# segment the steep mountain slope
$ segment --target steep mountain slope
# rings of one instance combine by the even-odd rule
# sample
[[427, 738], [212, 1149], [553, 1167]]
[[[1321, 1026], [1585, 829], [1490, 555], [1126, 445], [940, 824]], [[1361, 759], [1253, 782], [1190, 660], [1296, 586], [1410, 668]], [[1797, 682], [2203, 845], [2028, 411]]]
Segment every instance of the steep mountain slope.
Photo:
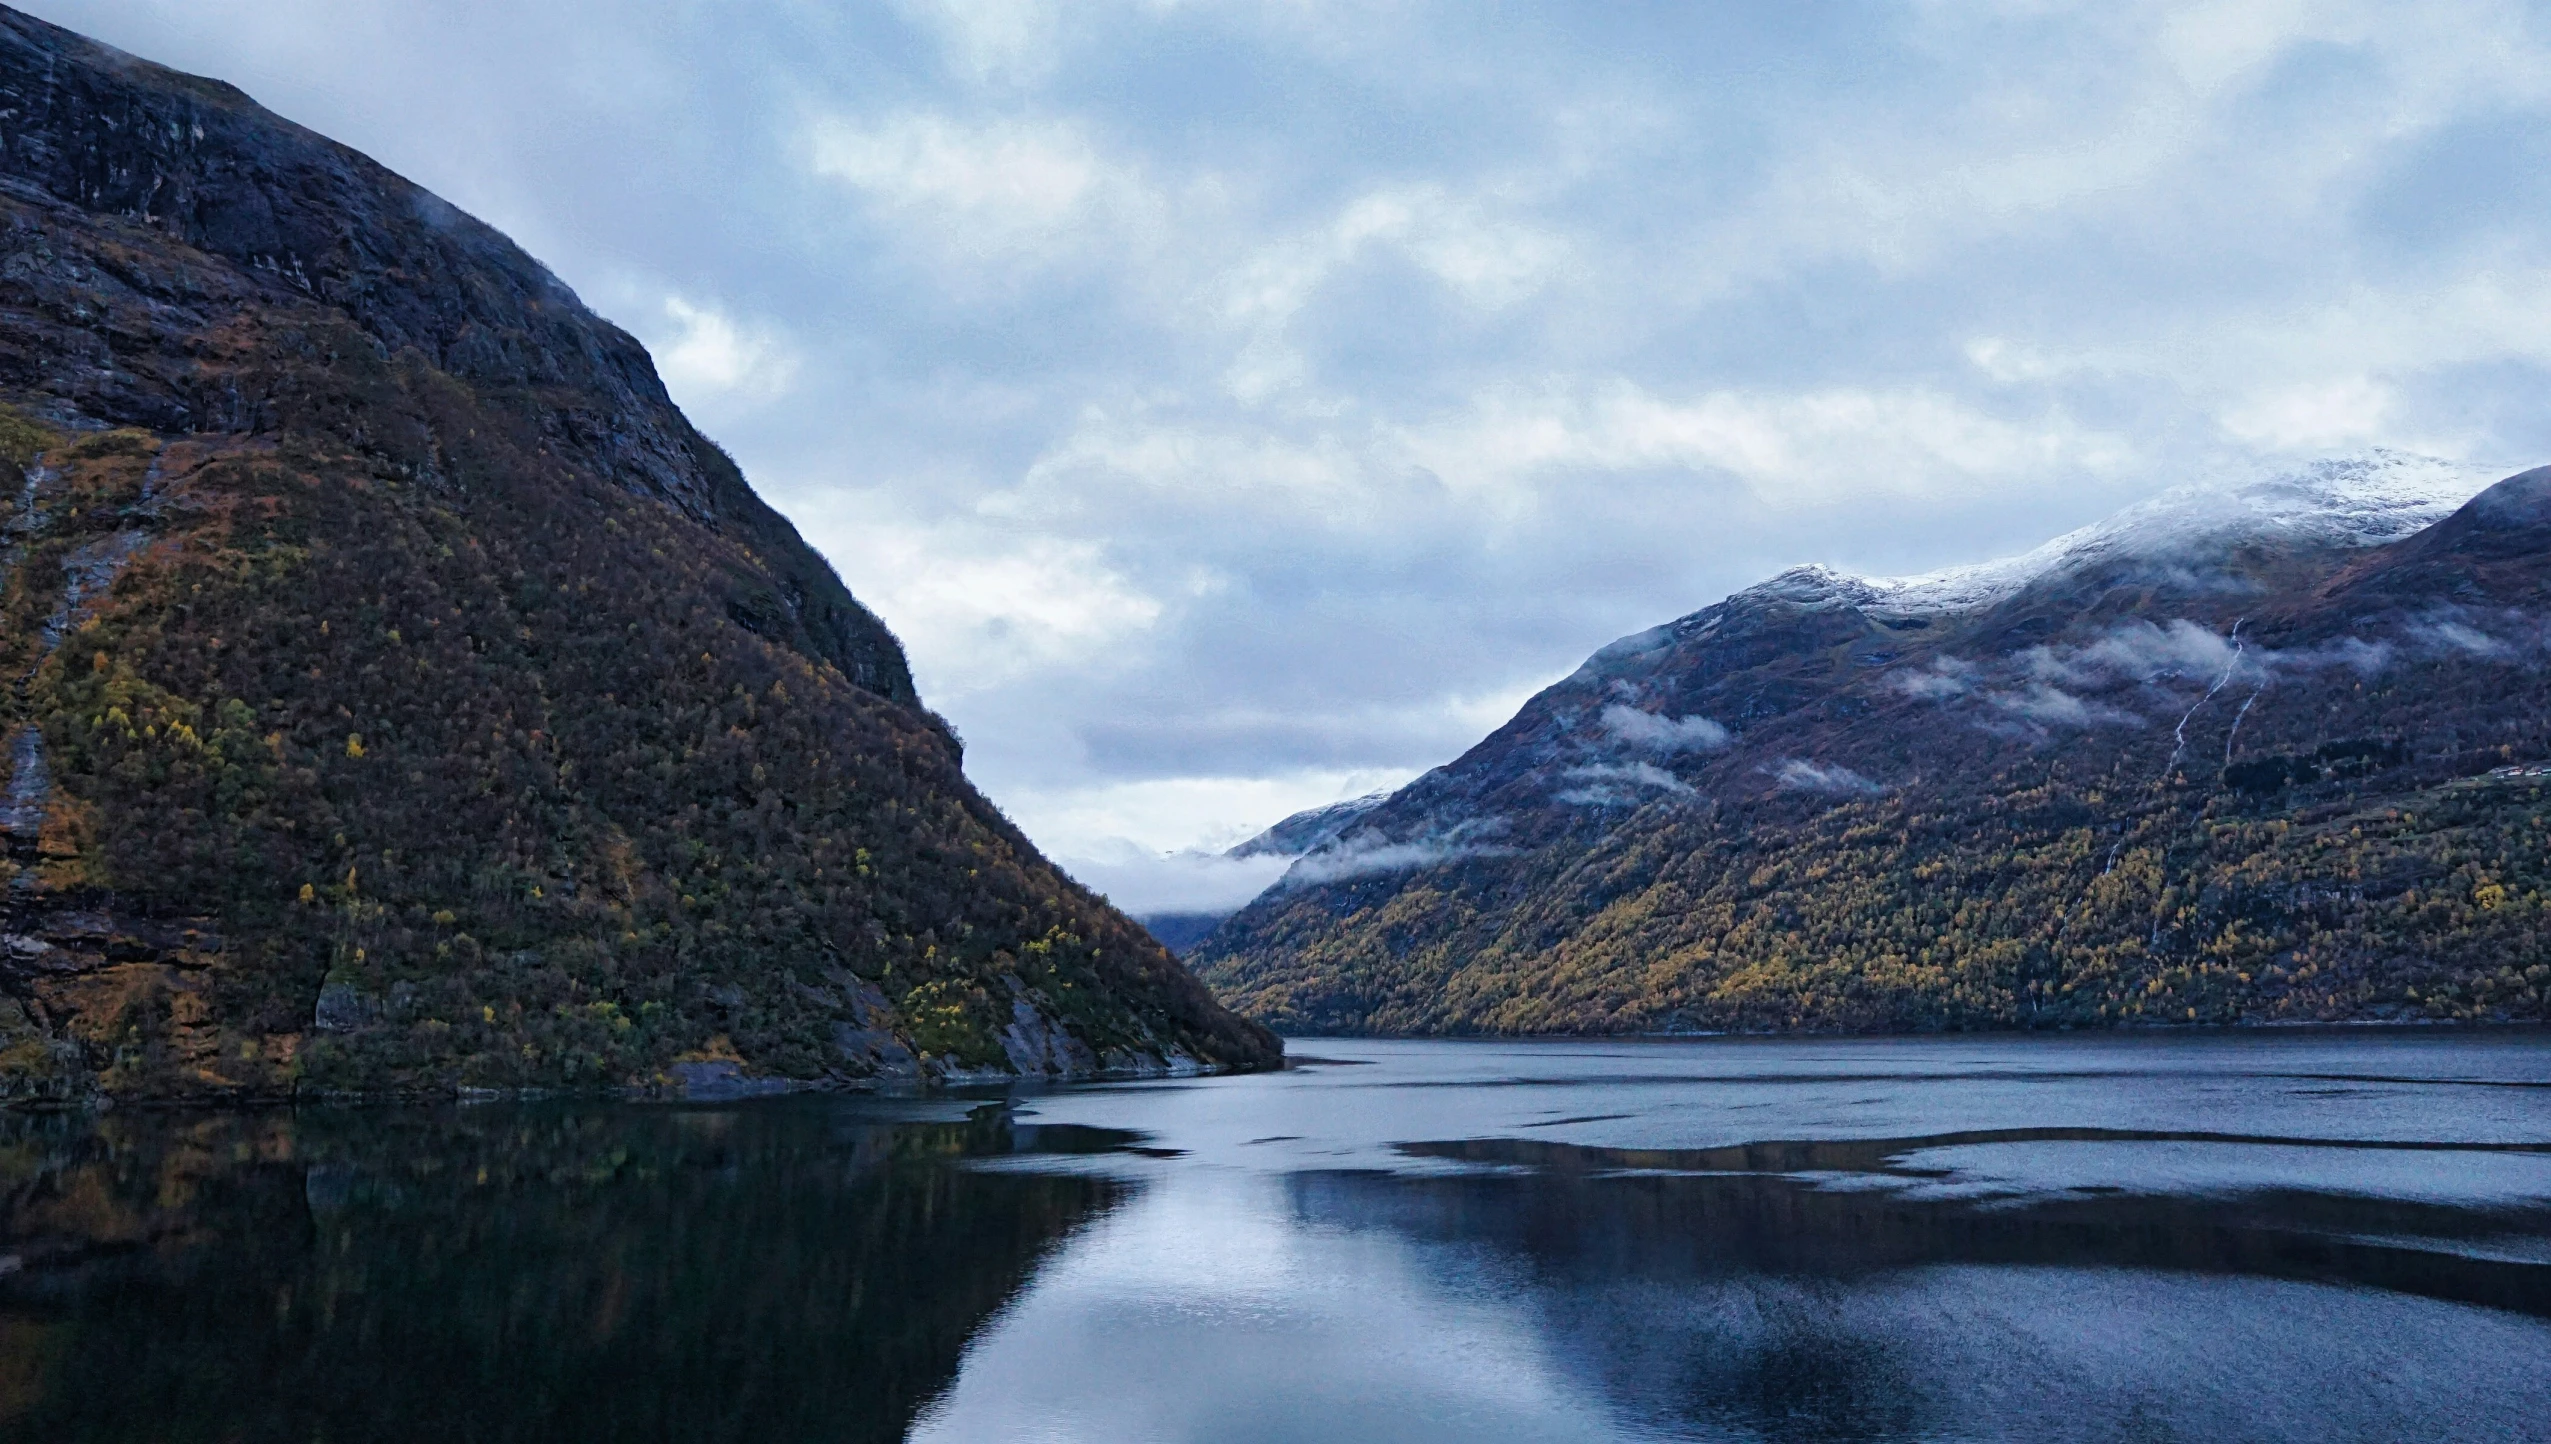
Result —
[[12, 478], [0, 548], [0, 735], [9, 737], [5, 949], [0, 955], [0, 1098], [275, 1094], [316, 1089], [716, 1085], [980, 1069], [1050, 1072], [1271, 1061], [1273, 1038], [1225, 1013], [1140, 929], [1058, 873], [964, 781], [954, 736], [919, 704], [897, 642], [670, 403], [644, 351], [498, 234], [360, 156], [278, 119], [225, 85], [175, 74], [0, 9], [0, 445]]
[[2008, 562], [1881, 582], [1805, 567], [1605, 649], [1459, 760], [1418, 780], [1328, 843], [1196, 949], [1198, 971], [1245, 1011], [1288, 1028], [1396, 1031], [1901, 1028], [2388, 1017], [2543, 1017], [2551, 991], [2545, 777], [2527, 766], [2551, 757], [2550, 469], [2497, 482], [2419, 459], [2379, 453], [2228, 493], [2180, 492]]

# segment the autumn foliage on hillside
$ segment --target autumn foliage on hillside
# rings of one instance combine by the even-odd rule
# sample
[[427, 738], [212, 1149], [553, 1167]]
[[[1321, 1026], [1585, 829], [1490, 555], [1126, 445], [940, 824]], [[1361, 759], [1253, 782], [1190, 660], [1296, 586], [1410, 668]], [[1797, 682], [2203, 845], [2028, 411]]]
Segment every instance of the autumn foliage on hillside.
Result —
[[2551, 1020], [2551, 779], [2472, 779], [2401, 792], [2335, 787], [2297, 807], [2218, 795], [2117, 810], [2099, 781], [2057, 775], [1966, 801], [1872, 797], [1812, 813], [1704, 808], [1626, 829], [1577, 853], [1558, 848], [1503, 866], [1449, 864], [1420, 876], [1338, 884], [1312, 898], [1267, 900], [1202, 966], [1238, 1008], [1293, 1032], [1888, 1031], [2177, 1023]]
[[[809, 1079], [844, 1064], [829, 1043], [836, 1022], [861, 1022], [844, 975], [879, 987], [915, 1045], [970, 1066], [999, 1065], [1016, 988], [1031, 990], [1100, 1054], [1209, 1040], [1154, 1037], [1122, 994], [1169, 991], [1179, 979], [1146, 937], [1059, 876], [961, 780], [950, 740], [927, 716], [850, 687], [835, 670], [751, 634], [719, 602], [750, 556], [709, 545], [667, 508], [546, 466], [487, 426], [430, 481], [300, 437], [155, 439], [119, 431], [57, 448], [66, 481], [45, 552], [69, 554], [142, 504], [145, 475], [167, 517], [79, 625], [36, 661], [20, 714], [42, 730], [62, 799], [41, 867], [50, 886], [106, 890], [141, 912], [214, 919], [224, 946], [204, 1008], [219, 1043], [140, 996], [108, 1024], [110, 1091], [193, 1074], [249, 1087], [644, 1083], [675, 1057], [727, 1055]], [[12, 573], [7, 641], [16, 665], [41, 644], [55, 566], [41, 553]], [[312, 1032], [312, 1001], [335, 982], [365, 1011], [343, 1041]]]
[[0, 201], [0, 503], [0, 723], [12, 751], [7, 952], [0, 959], [0, 1097], [53, 1095], [66, 1068], [115, 1096], [669, 1085], [687, 1064], [744, 1080], [853, 1081], [879, 1073], [1266, 1063], [1274, 1039], [1225, 1012], [1142, 930], [1060, 874], [964, 779], [954, 733], [918, 703], [895, 641], [665, 397], [643, 352], [492, 231], [219, 85], [171, 75], [0, 10], [0, 89], [22, 119], [0, 141], [16, 189]]
[[2126, 553], [2038, 579], [1992, 606], [1917, 616], [1813, 576], [1770, 583], [1600, 654], [1455, 763], [1413, 783], [1219, 929], [1191, 956], [1203, 976], [1246, 1013], [1290, 1030], [1378, 1032], [1851, 1031], [2339, 1021], [2530, 1021], [2551, 1018], [2551, 469], [2508, 478], [2414, 536], [2361, 548], [2262, 539], [2153, 557]]

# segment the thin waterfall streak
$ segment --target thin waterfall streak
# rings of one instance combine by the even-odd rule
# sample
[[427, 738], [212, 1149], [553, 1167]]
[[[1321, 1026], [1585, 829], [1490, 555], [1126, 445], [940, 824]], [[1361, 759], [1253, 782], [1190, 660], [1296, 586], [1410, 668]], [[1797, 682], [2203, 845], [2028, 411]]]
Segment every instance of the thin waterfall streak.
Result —
[[2184, 755], [2186, 744], [2186, 727], [2195, 714], [2218, 694], [2229, 681], [2243, 658], [2244, 646], [2239, 634], [2247, 616], [2237, 619], [2229, 635], [2233, 653], [2223, 672], [2199, 699], [2182, 717], [2174, 730], [2174, 750], [2163, 771], [2165, 778], [2177, 767]]
[[2263, 681], [2246, 700], [2237, 714], [2227, 737], [2224, 760], [2227, 767], [2232, 764], [2238, 733], [2249, 712], [2264, 691], [2267, 684]]

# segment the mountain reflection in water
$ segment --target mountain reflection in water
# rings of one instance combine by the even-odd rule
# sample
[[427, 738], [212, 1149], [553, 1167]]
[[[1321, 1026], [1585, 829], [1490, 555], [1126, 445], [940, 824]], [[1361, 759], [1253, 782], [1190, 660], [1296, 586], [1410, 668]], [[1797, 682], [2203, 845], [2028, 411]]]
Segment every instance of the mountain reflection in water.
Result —
[[557, 1104], [258, 1115], [125, 1114], [0, 1121], [0, 1439], [1092, 1441], [1909, 1440], [2537, 1440], [2551, 1429], [2551, 1035], [2509, 1034], [1564, 1044], [1313, 1043], [1284, 1075], [1058, 1089], [991, 1100], [781, 1099], [712, 1107]]
[[[319, 1110], [261, 1116], [117, 1113], [100, 1120], [12, 1119], [0, 1135], [0, 1239], [0, 1437], [31, 1440], [895, 1440], [955, 1372], [964, 1340], [1015, 1290], [1042, 1253], [1123, 1193], [1103, 1177], [963, 1171], [949, 1161], [1043, 1145], [996, 1108], [975, 1119], [929, 1121], [790, 1100], [726, 1110], [551, 1105], [443, 1110]], [[1076, 1152], [1107, 1142], [1068, 1128], [1055, 1141]]]
[[[1557, 1177], [1299, 1175], [1291, 1203], [1304, 1220], [1422, 1240], [1443, 1252], [1501, 1257], [1565, 1372], [1598, 1380], [1613, 1411], [1666, 1437], [1828, 1439], [2285, 1437], [2256, 1416], [2281, 1416], [2297, 1436], [2351, 1438], [2349, 1413], [2324, 1393], [2277, 1393], [2279, 1362], [2313, 1376], [2349, 1357], [2393, 1373], [2432, 1367], [2422, 1385], [2447, 1419], [2465, 1420], [2463, 1390], [2490, 1378], [2490, 1361], [2418, 1356], [2401, 1343], [2453, 1316], [2358, 1292], [2367, 1289], [2551, 1316], [2551, 1267], [2352, 1241], [2370, 1235], [2500, 1236], [2515, 1219], [2479, 1220], [2422, 1205], [2308, 1196], [2226, 1202], [2129, 1196], [2052, 1200], [2009, 1208], [1816, 1186], [1779, 1176], [1590, 1176], [1572, 1171]], [[2551, 1341], [2551, 1331], [2484, 1317], [2444, 1328], [2460, 1344], [2500, 1339], [2528, 1408], [2550, 1399], [2551, 1370], [2521, 1351]], [[2365, 1438], [2420, 1437], [2401, 1403], [2417, 1404], [2416, 1391], [2371, 1411], [2387, 1423]], [[2275, 1279], [2340, 1286], [2340, 1308], [2315, 1291], [2262, 1286]], [[2197, 1409], [2171, 1407], [2173, 1393], [2217, 1393]], [[2451, 1429], [2436, 1438], [2528, 1437]]]

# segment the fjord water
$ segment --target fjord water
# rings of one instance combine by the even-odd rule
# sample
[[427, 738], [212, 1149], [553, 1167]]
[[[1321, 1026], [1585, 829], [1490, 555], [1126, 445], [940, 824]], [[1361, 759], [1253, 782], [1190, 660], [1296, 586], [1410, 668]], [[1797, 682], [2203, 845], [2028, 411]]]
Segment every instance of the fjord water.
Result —
[[681, 1105], [543, 1103], [251, 1114], [121, 1112], [0, 1122], [0, 1438], [38, 1440], [1931, 1440], [2511, 1440], [2551, 1438], [2551, 1034], [2340, 1034], [1496, 1044], [1298, 1041], [1286, 1073], [934, 1098], [789, 1098]]

